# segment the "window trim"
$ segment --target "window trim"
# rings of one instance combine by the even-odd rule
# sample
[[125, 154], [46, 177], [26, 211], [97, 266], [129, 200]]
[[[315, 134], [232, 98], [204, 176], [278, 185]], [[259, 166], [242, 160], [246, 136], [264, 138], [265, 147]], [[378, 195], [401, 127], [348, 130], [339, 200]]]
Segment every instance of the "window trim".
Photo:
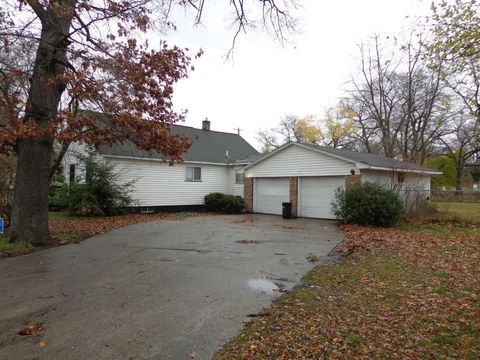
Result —
[[76, 183], [76, 164], [72, 163], [70, 164], [69, 165], [69, 185], [72, 185]]
[[[186, 170], [185, 179], [186, 182], [202, 182], [202, 168], [199, 166], [186, 166]], [[199, 173], [200, 175], [199, 179], [195, 179], [195, 169], [199, 169]], [[190, 179], [189, 176], [189, 169], [192, 169], [192, 176]]]
[[[235, 184], [244, 184], [244, 172], [240, 172], [239, 171], [235, 172]], [[238, 176], [241, 175], [241, 181], [238, 181], [237, 175]]]

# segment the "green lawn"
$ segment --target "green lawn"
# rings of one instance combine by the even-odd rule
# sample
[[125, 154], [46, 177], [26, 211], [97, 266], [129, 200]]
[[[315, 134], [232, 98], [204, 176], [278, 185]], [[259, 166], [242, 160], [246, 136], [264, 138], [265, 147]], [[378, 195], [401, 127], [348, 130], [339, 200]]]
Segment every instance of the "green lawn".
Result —
[[21, 243], [11, 243], [10, 244], [9, 239], [6, 235], [0, 234], [0, 257], [4, 257], [15, 256], [32, 252], [33, 251], [33, 247], [29, 244]]
[[480, 203], [454, 202], [435, 202], [434, 205], [436, 209], [440, 212], [441, 216], [450, 219], [469, 221], [480, 221]]
[[417, 227], [414, 231], [345, 226], [346, 244], [356, 255], [345, 258], [341, 263], [333, 266], [319, 265], [305, 277], [306, 286], [290, 292], [262, 311], [262, 315], [247, 325], [243, 331], [216, 354], [214, 360], [247, 359], [381, 359], [397, 358], [434, 359], [480, 359], [480, 353], [480, 270], [478, 266], [480, 250], [480, 236], [474, 225], [449, 223], [444, 225], [435, 224], [436, 229]]

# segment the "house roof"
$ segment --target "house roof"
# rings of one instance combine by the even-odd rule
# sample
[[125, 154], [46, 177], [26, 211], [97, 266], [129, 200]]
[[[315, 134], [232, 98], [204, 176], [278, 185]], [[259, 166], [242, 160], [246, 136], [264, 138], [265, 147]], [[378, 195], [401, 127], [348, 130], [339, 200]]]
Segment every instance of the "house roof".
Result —
[[[237, 134], [208, 130], [204, 130], [176, 124], [171, 126], [171, 135], [184, 135], [192, 140], [192, 144], [189, 150], [183, 154], [184, 161], [191, 162], [217, 163], [224, 164], [236, 163], [239, 164], [246, 164], [250, 162], [255, 158], [259, 156], [258, 151], [253, 148], [247, 141]], [[156, 151], [146, 151], [137, 148], [132, 141], [127, 141], [122, 144], [116, 144], [112, 146], [104, 145], [100, 147], [99, 151], [102, 155], [122, 157], [126, 157], [150, 159], [164, 159], [163, 154]], [[91, 115], [95, 116], [98, 121], [104, 122], [108, 121], [106, 115], [101, 113], [89, 112]]]
[[[366, 168], [382, 170], [400, 170], [409, 172], [413, 172], [433, 174], [440, 174], [443, 172], [433, 169], [423, 167], [414, 163], [402, 161], [390, 158], [380, 154], [352, 151], [351, 150], [339, 149], [313, 144], [301, 143], [295, 143], [291, 142], [286, 144], [273, 152], [280, 151], [285, 148], [294, 145], [296, 145], [312, 149], [322, 153], [348, 161], [359, 165], [359, 168]], [[250, 167], [268, 157], [271, 153], [270, 153], [247, 166]]]

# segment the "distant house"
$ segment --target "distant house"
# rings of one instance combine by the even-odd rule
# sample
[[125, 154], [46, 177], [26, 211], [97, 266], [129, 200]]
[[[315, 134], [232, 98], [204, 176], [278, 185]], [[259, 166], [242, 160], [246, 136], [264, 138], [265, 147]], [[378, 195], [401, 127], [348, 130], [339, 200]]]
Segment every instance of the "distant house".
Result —
[[[212, 192], [219, 192], [238, 195], [243, 195], [243, 167], [258, 156], [258, 152], [245, 140], [238, 134], [214, 131], [210, 130], [210, 121], [204, 119], [201, 129], [179, 125], [171, 125], [171, 135], [184, 135], [192, 139], [192, 147], [183, 155], [184, 161], [170, 166], [162, 154], [154, 151], [147, 151], [139, 150], [133, 143], [129, 142], [119, 145], [99, 147], [100, 158], [107, 159], [114, 164], [121, 177], [122, 181], [135, 181], [132, 196], [136, 201], [136, 207], [141, 211], [152, 211], [197, 208], [202, 207], [205, 195]], [[71, 148], [64, 158], [64, 174], [66, 179], [71, 182], [84, 176], [83, 171], [77, 163], [75, 153], [82, 150], [82, 144], [72, 144]], [[95, 115], [104, 117], [103, 114]]]
[[288, 143], [274, 151], [263, 156], [244, 167], [245, 179], [244, 195], [247, 211], [258, 213], [275, 214], [282, 214], [282, 202], [291, 202], [293, 216], [332, 219], [331, 204], [336, 189], [346, 187], [363, 182], [372, 182], [397, 191], [408, 201], [412, 196], [416, 199], [428, 199], [430, 195], [430, 184], [432, 175], [441, 174], [440, 171], [426, 168], [410, 163], [388, 158], [382, 155], [358, 152], [319, 146], [312, 144]]

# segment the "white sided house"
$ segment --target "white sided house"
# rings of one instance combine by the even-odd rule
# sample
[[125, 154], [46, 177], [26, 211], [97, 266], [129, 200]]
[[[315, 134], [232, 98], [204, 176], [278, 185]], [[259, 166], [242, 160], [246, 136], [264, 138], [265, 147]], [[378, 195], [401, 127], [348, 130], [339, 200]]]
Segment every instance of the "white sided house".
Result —
[[315, 218], [333, 219], [331, 212], [331, 206], [335, 191], [339, 187], [343, 188], [363, 182], [370, 182], [379, 184], [387, 188], [398, 191], [407, 201], [411, 199], [420, 200], [429, 200], [431, 176], [441, 172], [410, 163], [388, 158], [378, 154], [364, 153], [320, 146], [312, 144], [294, 143], [288, 143], [274, 151], [263, 156], [244, 167], [245, 184], [244, 191], [245, 205], [247, 212], [271, 214], [282, 214], [282, 202], [291, 202], [293, 216]]
[[[131, 142], [110, 146], [101, 146], [99, 150], [100, 157], [114, 164], [122, 182], [134, 181], [133, 190], [131, 195], [135, 202], [136, 211], [149, 212], [164, 210], [176, 210], [202, 208], [204, 203], [204, 196], [212, 192], [218, 192], [239, 195], [243, 195], [243, 167], [254, 159], [258, 157], [258, 152], [238, 134], [214, 131], [210, 130], [210, 121], [204, 120], [201, 129], [178, 125], [171, 125], [171, 135], [185, 135], [193, 141], [191, 147], [183, 156], [184, 161], [171, 166], [160, 152], [140, 150]], [[77, 143], [65, 157], [64, 164], [64, 176], [70, 183], [84, 176], [72, 153], [80, 147]]]

